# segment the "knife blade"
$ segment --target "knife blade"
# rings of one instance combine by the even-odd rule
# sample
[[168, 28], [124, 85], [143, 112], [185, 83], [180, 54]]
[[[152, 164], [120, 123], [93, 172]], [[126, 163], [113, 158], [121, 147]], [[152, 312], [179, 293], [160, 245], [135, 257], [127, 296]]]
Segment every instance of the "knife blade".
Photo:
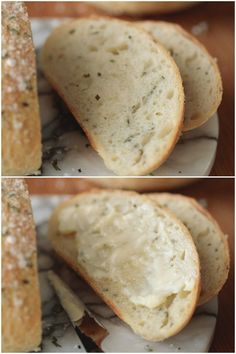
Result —
[[86, 306], [80, 299], [64, 281], [53, 271], [48, 271], [48, 278], [56, 293], [61, 304], [68, 316], [72, 325], [76, 331], [82, 342], [87, 352], [102, 352], [101, 347], [101, 343], [108, 334], [108, 332], [89, 310]]

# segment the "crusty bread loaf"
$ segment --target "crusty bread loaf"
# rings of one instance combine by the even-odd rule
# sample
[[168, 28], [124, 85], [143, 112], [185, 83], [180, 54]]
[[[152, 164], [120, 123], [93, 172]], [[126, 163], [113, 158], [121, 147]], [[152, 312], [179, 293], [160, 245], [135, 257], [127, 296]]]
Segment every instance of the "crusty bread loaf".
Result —
[[80, 194], [56, 208], [49, 222], [49, 237], [56, 252], [71, 266], [82, 275], [85, 279], [113, 310], [122, 319], [138, 334], [148, 340], [159, 341], [174, 335], [182, 329], [190, 319], [195, 308], [199, 292], [199, 264], [197, 252], [191, 237], [184, 225], [170, 213], [157, 206], [151, 199], [133, 192], [94, 190]]
[[35, 54], [34, 51], [30, 26], [26, 8], [22, 2], [8, 1], [2, 3], [2, 175], [25, 175], [34, 173], [41, 167], [41, 140], [39, 111], [37, 94], [36, 79]]
[[168, 13], [179, 11], [192, 6], [196, 3], [192, 2], [183, 1], [171, 2], [162, 1], [144, 2], [137, 2], [111, 1], [97, 1], [91, 3], [95, 6], [111, 14], [117, 15], [121, 15], [125, 14], [133, 16], [144, 15]]
[[146, 192], [150, 192], [161, 191], [165, 190], [165, 191], [176, 188], [179, 188], [195, 182], [197, 180], [194, 178], [90, 178], [89, 180], [97, 186], [100, 187], [112, 189], [121, 189], [137, 191]]
[[152, 171], [163, 163], [169, 155], [178, 139], [182, 126], [184, 99], [182, 83], [178, 68], [169, 54], [161, 45], [155, 43], [145, 31], [130, 23], [114, 19], [98, 18], [84, 18], [63, 24], [50, 35], [45, 44], [41, 54], [42, 66], [46, 76], [64, 100], [84, 130], [92, 144], [104, 160], [107, 167], [119, 175], [141, 175]]
[[162, 193], [158, 194], [150, 194], [148, 195], [160, 205], [166, 207], [174, 213], [188, 228], [193, 238], [199, 255], [201, 272], [201, 290], [199, 304], [205, 303], [218, 294], [226, 281], [228, 276], [229, 266], [229, 252], [227, 238], [223, 233], [217, 223], [209, 213], [194, 199], [181, 195]]
[[170, 52], [179, 68], [183, 81], [185, 93], [185, 107], [184, 132], [198, 127], [205, 123], [217, 110], [222, 98], [222, 85], [220, 73], [215, 58], [211, 57], [203, 45], [181, 27], [178, 25], [165, 22], [143, 21], [145, 22], [139, 22], [140, 26], [149, 32], [155, 40], [164, 45]]
[[41, 309], [36, 259], [36, 251], [35, 228], [27, 188], [23, 180], [17, 179], [3, 179], [2, 182], [2, 352], [26, 352], [35, 350], [41, 341]]

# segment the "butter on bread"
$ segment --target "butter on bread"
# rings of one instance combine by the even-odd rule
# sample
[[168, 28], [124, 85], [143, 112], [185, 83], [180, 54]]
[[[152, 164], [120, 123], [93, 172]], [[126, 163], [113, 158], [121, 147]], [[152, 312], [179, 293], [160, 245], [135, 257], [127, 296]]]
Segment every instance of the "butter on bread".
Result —
[[84, 278], [112, 309], [123, 320], [131, 327], [133, 331], [148, 340], [161, 341], [179, 332], [190, 320], [198, 300], [200, 277], [199, 261], [195, 246], [189, 233], [185, 226], [171, 214], [159, 207], [151, 200], [134, 192], [93, 190], [81, 194], [60, 205], [55, 209], [49, 222], [49, 237], [56, 252], [75, 270], [81, 274]]
[[40, 344], [42, 327], [41, 320], [41, 304], [39, 290], [36, 251], [36, 242], [35, 227], [33, 219], [29, 196], [26, 184], [22, 179], [2, 179], [2, 352], [26, 352], [36, 350]]
[[147, 195], [150, 197], [159, 205], [168, 209], [175, 214], [178, 219], [182, 221], [189, 230], [191, 234], [199, 255], [201, 274], [201, 291], [198, 305], [204, 304], [219, 293], [226, 281], [228, 276], [230, 260], [229, 252], [229, 248], [226, 235], [224, 235], [218, 224], [205, 208], [202, 207], [197, 201], [192, 198], [177, 194], [159, 193]]

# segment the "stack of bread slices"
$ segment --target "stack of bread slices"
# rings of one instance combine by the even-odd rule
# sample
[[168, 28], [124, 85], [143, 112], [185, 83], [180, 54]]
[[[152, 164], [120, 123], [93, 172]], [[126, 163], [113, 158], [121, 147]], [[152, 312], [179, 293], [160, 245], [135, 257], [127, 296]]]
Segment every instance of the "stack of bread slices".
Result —
[[82, 193], [59, 205], [54, 211], [49, 222], [49, 237], [56, 252], [67, 264], [80, 274], [114, 311], [137, 334], [150, 341], [161, 341], [176, 334], [188, 324], [197, 306], [205, 303], [218, 294], [227, 279], [229, 267], [229, 253], [227, 239], [214, 219], [197, 201], [185, 196], [165, 193], [147, 194], [117, 190], [92, 190]]
[[112, 18], [90, 17], [66, 22], [54, 30], [47, 40], [41, 52], [41, 61], [44, 72], [49, 81], [63, 99], [83, 129], [94, 148], [103, 159], [106, 166], [118, 175], [142, 175], [150, 173], [160, 166], [169, 156], [183, 131], [188, 131], [201, 126], [216, 112], [222, 97], [222, 87], [221, 78], [216, 61], [199, 42], [179, 26], [171, 23], [153, 21], [129, 22]]

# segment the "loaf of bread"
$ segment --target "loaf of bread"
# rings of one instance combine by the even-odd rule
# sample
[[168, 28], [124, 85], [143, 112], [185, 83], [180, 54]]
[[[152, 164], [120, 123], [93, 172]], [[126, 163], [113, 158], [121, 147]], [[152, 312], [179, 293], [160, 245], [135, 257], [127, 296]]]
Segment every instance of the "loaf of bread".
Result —
[[158, 205], [163, 206], [167, 208], [176, 215], [176, 217], [184, 223], [189, 230], [192, 236], [198, 252], [200, 261], [201, 277], [201, 291], [199, 301], [199, 305], [205, 303], [218, 294], [226, 281], [228, 276], [229, 266], [229, 249], [226, 235], [224, 235], [216, 221], [213, 218], [196, 200], [182, 195], [162, 193], [158, 194], [149, 194], [148, 196], [158, 203]]
[[215, 58], [211, 57], [204, 46], [195, 38], [178, 25], [166, 22], [150, 21], [139, 22], [140, 26], [149, 32], [155, 40], [165, 46], [173, 57], [180, 71], [183, 80], [185, 95], [185, 106], [184, 131], [192, 130], [204, 124], [217, 110], [221, 102], [222, 96], [222, 85], [220, 73]]
[[97, 2], [92, 2], [93, 6], [94, 6], [111, 14], [118, 15], [123, 15], [125, 14], [133, 16], [168, 13], [179, 11], [187, 8], [193, 6], [196, 2], [179, 1], [175, 2], [169, 1], [168, 2], [164, 1], [143, 2], [139, 2], [133, 1], [135, 2], [113, 1], [95, 1]]
[[47, 78], [65, 102], [87, 135], [92, 145], [103, 159], [107, 167], [119, 175], [141, 175], [149, 173], [161, 165], [167, 158], [174, 147], [182, 129], [184, 102], [184, 95], [180, 73], [174, 61], [165, 48], [154, 42], [150, 35], [143, 30], [132, 24], [121, 20], [101, 18], [84, 18], [66, 23], [54, 30], [45, 43], [41, 55], [42, 67]]
[[30, 26], [26, 8], [22, 2], [6, 1], [2, 3], [2, 175], [26, 175], [35, 173], [41, 167], [41, 140], [39, 110], [38, 103], [36, 81], [36, 71], [35, 56]]
[[[91, 178], [88, 180], [98, 187], [113, 189], [120, 189], [138, 191], [142, 192], [146, 192], [165, 191], [185, 186], [195, 182], [197, 180], [194, 178]], [[79, 193], [79, 189], [77, 187], [78, 191]]]
[[35, 229], [28, 192], [24, 181], [20, 179], [2, 179], [2, 352], [26, 352], [36, 350], [41, 341], [41, 309], [36, 258], [36, 248]]
[[155, 341], [161, 341], [179, 332], [189, 321], [195, 308], [199, 294], [200, 272], [198, 256], [192, 239], [186, 227], [170, 213], [157, 206], [151, 199], [133, 192], [92, 190], [78, 195], [56, 208], [49, 222], [49, 237], [55, 250], [74, 270], [79, 272], [84, 278], [122, 320], [128, 324], [134, 332], [148, 340]]

